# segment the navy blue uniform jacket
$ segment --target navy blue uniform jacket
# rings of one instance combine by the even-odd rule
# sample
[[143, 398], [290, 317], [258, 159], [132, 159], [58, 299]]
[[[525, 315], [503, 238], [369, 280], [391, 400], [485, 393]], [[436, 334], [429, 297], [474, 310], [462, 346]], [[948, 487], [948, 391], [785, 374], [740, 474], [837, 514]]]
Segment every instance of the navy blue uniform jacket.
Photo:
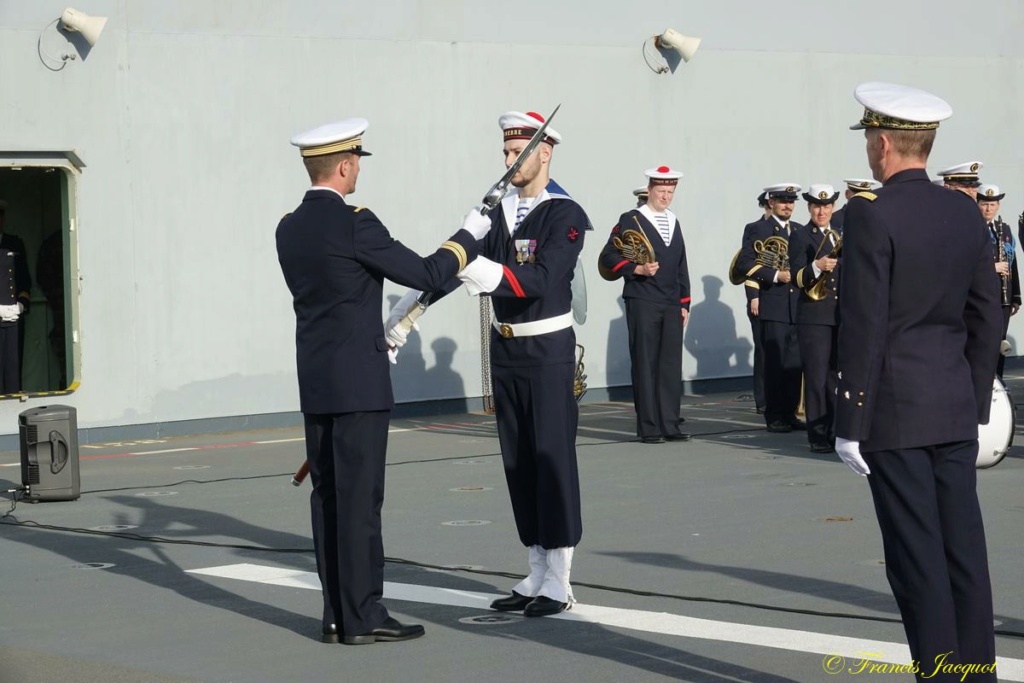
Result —
[[[389, 410], [394, 404], [382, 317], [383, 279], [425, 291], [437, 288], [454, 276], [460, 267], [457, 256], [446, 248], [424, 258], [395, 240], [371, 211], [347, 205], [340, 195], [330, 190], [310, 189], [299, 207], [281, 220], [276, 232], [279, 261], [292, 296], [296, 319], [296, 350], [301, 411], [310, 415]], [[468, 232], [460, 229], [451, 239], [465, 248], [469, 261], [476, 256], [476, 242]]]
[[[583, 209], [552, 179], [548, 184], [516, 231], [510, 236], [508, 225], [514, 225], [516, 196], [511, 192], [491, 214], [492, 227], [480, 244], [480, 255], [503, 265], [503, 274], [500, 283], [490, 294], [494, 318], [501, 323], [516, 324], [546, 319], [570, 312], [572, 300], [571, 286], [576, 263], [583, 246], [585, 231], [590, 229], [590, 222]], [[555, 332], [528, 337], [505, 339], [492, 328], [490, 347], [492, 364], [496, 366], [526, 367], [575, 362], [575, 334], [572, 326]], [[435, 301], [463, 284], [457, 279], [433, 296]]]
[[[816, 278], [811, 264], [817, 259], [829, 255], [832, 250], [832, 244], [824, 232], [811, 222], [792, 233], [789, 245], [789, 258], [793, 281], [801, 292], [798, 302], [796, 323], [801, 324], [813, 324], [831, 326], [837, 326], [839, 311], [837, 304], [838, 283], [840, 279], [840, 268], [839, 264], [831, 273], [823, 272]], [[815, 301], [806, 293], [823, 278], [827, 280], [826, 296], [822, 300]], [[837, 241], [840, 233], [833, 229]]]
[[[621, 215], [618, 222], [612, 229], [610, 236], [599, 257], [601, 262], [609, 271], [623, 274], [623, 299], [635, 298], [657, 303], [679, 306], [683, 309], [689, 310], [691, 302], [690, 284], [684, 240], [678, 220], [674, 223], [671, 243], [666, 246], [659, 232], [638, 208]], [[634, 275], [635, 264], [625, 259], [615, 246], [613, 241], [621, 231], [630, 228], [635, 229], [640, 228], [654, 249], [654, 257], [661, 267], [653, 277]]]
[[1002, 327], [998, 278], [993, 277], [992, 254], [986, 225], [970, 196], [933, 185], [923, 169], [911, 169], [893, 175], [870, 201], [871, 193], [857, 194], [846, 207], [838, 358], [839, 376], [835, 431], [838, 437], [859, 441], [862, 452], [913, 448], [976, 439], [979, 423], [987, 423]]
[[[789, 283], [773, 282], [778, 270], [767, 266], [759, 265], [756, 261], [757, 254], [753, 247], [756, 241], [765, 241], [773, 235], [788, 239], [775, 217], [770, 216], [745, 226], [742, 246], [737, 262], [737, 269], [747, 274], [745, 285], [748, 301], [754, 298], [759, 298], [759, 316], [760, 320], [788, 323], [796, 323], [797, 305], [800, 294], [793, 281]], [[797, 222], [789, 220], [791, 234], [802, 226]]]

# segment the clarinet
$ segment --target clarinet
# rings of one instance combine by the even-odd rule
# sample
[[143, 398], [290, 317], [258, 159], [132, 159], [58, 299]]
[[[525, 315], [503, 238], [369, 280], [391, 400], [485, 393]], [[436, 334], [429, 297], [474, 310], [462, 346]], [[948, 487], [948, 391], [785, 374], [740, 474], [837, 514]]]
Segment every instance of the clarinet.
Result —
[[[1003, 306], [1011, 306], [1011, 302], [1009, 260], [1005, 243], [1003, 240], [1003, 226], [1006, 224], [1002, 222], [1001, 216], [997, 216], [995, 223], [998, 255], [997, 262], [1007, 264], [1007, 272], [1000, 275], [1001, 285], [1001, 301]], [[1024, 213], [1022, 213], [1021, 222], [1024, 222]]]

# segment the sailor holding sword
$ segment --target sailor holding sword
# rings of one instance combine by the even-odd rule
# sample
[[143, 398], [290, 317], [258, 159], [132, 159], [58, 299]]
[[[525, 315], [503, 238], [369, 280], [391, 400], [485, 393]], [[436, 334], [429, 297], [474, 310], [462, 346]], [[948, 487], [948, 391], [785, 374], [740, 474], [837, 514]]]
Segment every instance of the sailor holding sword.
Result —
[[489, 221], [490, 228], [478, 246], [480, 255], [438, 292], [410, 291], [393, 307], [385, 327], [389, 342], [398, 348], [405, 343], [407, 333], [428, 303], [435, 302], [464, 283], [471, 295], [490, 295], [494, 312], [490, 359], [499, 439], [505, 473], [520, 541], [528, 550], [529, 575], [512, 589], [510, 596], [493, 601], [491, 608], [501, 611], [523, 611], [528, 618], [556, 614], [572, 607], [573, 599], [569, 578], [573, 552], [582, 535], [579, 482], [575, 444], [579, 410], [573, 391], [576, 344], [573, 322], [574, 273], [590, 222], [584, 211], [549, 175], [553, 149], [563, 139], [540, 114], [510, 111], [500, 116], [507, 173], [485, 197], [484, 206], [470, 215]]

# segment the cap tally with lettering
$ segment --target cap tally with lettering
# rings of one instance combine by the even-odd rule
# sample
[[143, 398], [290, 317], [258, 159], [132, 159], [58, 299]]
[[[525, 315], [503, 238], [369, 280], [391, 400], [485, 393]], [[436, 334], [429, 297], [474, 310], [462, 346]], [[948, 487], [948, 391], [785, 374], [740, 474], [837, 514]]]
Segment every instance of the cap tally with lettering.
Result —
[[918, 89], [896, 84], [877, 82], [868, 82], [857, 85], [854, 92], [855, 99], [865, 108], [861, 121], [849, 128], [853, 130], [872, 128], [902, 130], [933, 130], [939, 127], [939, 123], [952, 115], [952, 108], [946, 101], [935, 95]]
[[[503, 132], [505, 141], [520, 139], [530, 140], [545, 121], [543, 116], [535, 112], [522, 113], [517, 111], [509, 111], [499, 116], [499, 125]], [[562, 141], [562, 137], [559, 133], [549, 126], [545, 131], [543, 142], [554, 146]]]
[[645, 174], [649, 180], [649, 185], [676, 185], [679, 179], [683, 177], [683, 173], [668, 166], [664, 165], [655, 168], [647, 169]]
[[298, 147], [303, 157], [312, 157], [344, 152], [355, 154], [359, 156], [370, 156], [370, 152], [363, 150], [362, 143], [362, 135], [368, 127], [368, 121], [363, 118], [351, 118], [321, 126], [311, 130], [293, 136], [290, 141], [292, 145]]

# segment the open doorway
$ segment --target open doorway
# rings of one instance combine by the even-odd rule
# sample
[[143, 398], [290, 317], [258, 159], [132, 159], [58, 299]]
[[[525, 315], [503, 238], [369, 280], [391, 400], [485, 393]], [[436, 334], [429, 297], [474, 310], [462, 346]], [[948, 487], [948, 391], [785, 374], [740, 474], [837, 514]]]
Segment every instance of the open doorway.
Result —
[[71, 276], [73, 223], [71, 215], [74, 176], [64, 165], [29, 164], [18, 166], [0, 154], [0, 262], [10, 267], [0, 268], [0, 311], [7, 312], [0, 320], [0, 399], [51, 393], [65, 393], [76, 388], [75, 338], [72, 312], [77, 294], [71, 285], [77, 280]]

